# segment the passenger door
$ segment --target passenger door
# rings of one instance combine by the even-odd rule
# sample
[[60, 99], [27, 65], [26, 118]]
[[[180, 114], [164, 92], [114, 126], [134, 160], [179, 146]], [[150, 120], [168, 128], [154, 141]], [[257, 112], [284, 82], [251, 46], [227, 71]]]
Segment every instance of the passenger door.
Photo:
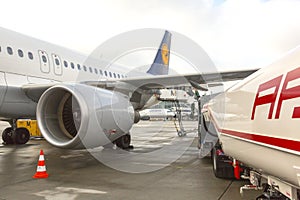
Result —
[[43, 73], [49, 73], [50, 71], [50, 64], [47, 53], [44, 51], [40, 50], [38, 51], [39, 55], [40, 63], [40, 68]]
[[56, 75], [60, 75], [58, 76], [62, 75], [62, 65], [61, 60], [59, 56], [55, 54], [52, 54], [52, 57], [54, 65], [54, 74]]

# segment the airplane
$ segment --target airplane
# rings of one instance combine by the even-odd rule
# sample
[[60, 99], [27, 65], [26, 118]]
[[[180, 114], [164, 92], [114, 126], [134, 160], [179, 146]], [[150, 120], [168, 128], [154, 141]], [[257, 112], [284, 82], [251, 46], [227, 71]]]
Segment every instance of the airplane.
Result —
[[150, 109], [145, 109], [140, 112], [141, 119], [144, 120], [150, 120], [151, 118], [155, 118], [170, 119], [175, 118], [176, 114], [175, 112], [170, 109], [160, 108], [148, 108]]
[[[206, 120], [203, 120], [204, 126], [209, 126], [206, 131], [211, 135], [216, 134], [218, 141], [212, 150], [213, 169], [216, 176], [222, 178], [234, 178], [239, 179], [244, 177], [250, 179], [251, 185], [247, 185], [241, 188], [241, 192], [245, 189], [265, 189], [265, 193], [257, 199], [300, 199], [300, 137], [299, 133], [300, 105], [299, 101], [300, 93], [300, 69], [299, 64], [300, 50], [299, 46], [277, 61], [255, 72], [245, 79], [240, 81], [224, 92], [214, 97], [203, 106], [202, 114]], [[262, 185], [265, 180], [268, 184]]]
[[131, 141], [130, 130], [133, 124], [140, 120], [139, 111], [148, 107], [158, 102], [159, 94], [158, 89], [164, 88], [168, 86], [185, 84], [187, 79], [195, 87], [205, 83], [204, 79], [215, 81], [243, 78], [257, 70], [247, 70], [236, 72], [224, 72], [216, 75], [215, 73], [183, 75], [168, 75], [169, 67], [171, 36], [170, 31], [165, 31], [153, 63], [147, 71], [137, 74], [124, 74], [129, 70], [122, 66], [114, 66], [108, 67], [99, 65], [101, 58], [93, 58], [90, 62], [86, 63], [88, 56], [80, 54], [74, 51], [9, 30], [0, 27], [0, 120], [9, 122], [11, 126], [5, 129], [1, 135], [5, 144], [26, 144], [29, 138], [29, 131], [25, 128], [17, 128], [16, 123], [17, 119], [37, 119], [39, 128], [44, 138], [51, 144], [59, 148], [74, 149], [92, 148], [106, 145], [111, 141], [119, 147], [125, 149], [129, 147]]

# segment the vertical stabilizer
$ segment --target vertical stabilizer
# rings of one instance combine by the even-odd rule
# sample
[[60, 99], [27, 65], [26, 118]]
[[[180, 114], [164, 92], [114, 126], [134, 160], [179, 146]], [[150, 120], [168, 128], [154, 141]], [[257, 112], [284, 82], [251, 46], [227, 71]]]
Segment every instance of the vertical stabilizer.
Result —
[[172, 34], [168, 31], [165, 31], [165, 33], [159, 48], [157, 52], [156, 56], [153, 63], [147, 73], [154, 75], [167, 75], [169, 71], [169, 60], [170, 54], [171, 38]]

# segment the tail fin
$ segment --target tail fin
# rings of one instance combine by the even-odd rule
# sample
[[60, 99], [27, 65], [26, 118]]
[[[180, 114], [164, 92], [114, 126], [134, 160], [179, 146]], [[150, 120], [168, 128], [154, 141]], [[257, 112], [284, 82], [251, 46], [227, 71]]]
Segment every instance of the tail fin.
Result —
[[172, 35], [169, 31], [165, 31], [165, 33], [159, 48], [157, 52], [156, 56], [153, 63], [147, 73], [154, 75], [167, 75], [169, 71], [169, 61], [170, 53], [171, 39], [171, 35]]

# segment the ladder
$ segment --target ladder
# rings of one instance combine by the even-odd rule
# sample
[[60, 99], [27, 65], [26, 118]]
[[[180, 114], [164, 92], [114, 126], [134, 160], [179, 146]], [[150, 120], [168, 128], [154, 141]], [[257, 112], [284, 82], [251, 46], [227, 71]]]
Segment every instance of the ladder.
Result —
[[[173, 121], [174, 123], [174, 125], [176, 129], [177, 133], [179, 137], [182, 137], [186, 135], [186, 131], [184, 129], [182, 122], [182, 116], [181, 111], [180, 104], [178, 100], [175, 100], [174, 102], [176, 110], [176, 116]], [[177, 118], [178, 120], [179, 126], [177, 125], [176, 120]]]

